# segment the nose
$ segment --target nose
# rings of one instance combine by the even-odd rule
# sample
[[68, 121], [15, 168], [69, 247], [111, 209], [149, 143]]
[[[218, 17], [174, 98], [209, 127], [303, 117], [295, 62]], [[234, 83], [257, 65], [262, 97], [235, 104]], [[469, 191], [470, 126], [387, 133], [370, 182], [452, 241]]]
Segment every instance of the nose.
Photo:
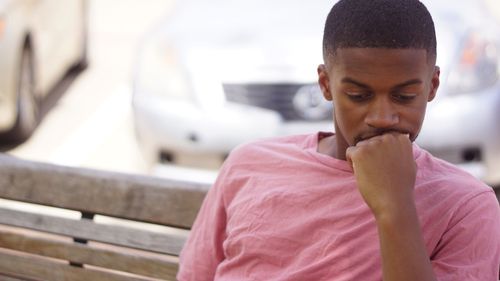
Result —
[[367, 114], [365, 118], [365, 123], [371, 127], [384, 129], [385, 128], [391, 128], [399, 123], [399, 115], [394, 105], [389, 98], [384, 97], [380, 97], [377, 99], [375, 99], [371, 105], [369, 105]]

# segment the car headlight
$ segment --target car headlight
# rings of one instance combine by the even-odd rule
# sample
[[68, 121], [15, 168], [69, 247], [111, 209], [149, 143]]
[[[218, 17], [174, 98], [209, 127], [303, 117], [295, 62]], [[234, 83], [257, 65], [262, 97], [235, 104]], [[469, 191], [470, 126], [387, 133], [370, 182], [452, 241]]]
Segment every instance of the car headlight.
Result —
[[153, 95], [171, 99], [184, 100], [189, 100], [193, 98], [192, 90], [189, 81], [187, 71], [179, 61], [174, 50], [164, 45], [155, 43], [145, 45], [140, 55], [134, 82], [135, 92], [142, 95]]
[[500, 68], [499, 64], [500, 58], [500, 51], [498, 43], [475, 32], [471, 32], [464, 42], [456, 64], [451, 66], [452, 68], [447, 81], [448, 90], [450, 94], [459, 94], [470, 93], [482, 90], [495, 84], [499, 78]]

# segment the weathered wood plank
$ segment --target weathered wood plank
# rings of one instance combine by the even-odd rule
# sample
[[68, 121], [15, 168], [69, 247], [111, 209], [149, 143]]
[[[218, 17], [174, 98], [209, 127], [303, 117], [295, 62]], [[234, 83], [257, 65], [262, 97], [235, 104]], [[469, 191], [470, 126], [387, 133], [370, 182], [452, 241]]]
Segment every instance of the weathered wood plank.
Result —
[[178, 255], [184, 244], [186, 239], [186, 235], [170, 233], [160, 233], [144, 230], [130, 228], [122, 226], [97, 224], [93, 221], [84, 219], [80, 220], [75, 220], [13, 210], [4, 208], [0, 208], [0, 224], [26, 228], [41, 231], [88, 240], [101, 242], [151, 251], [172, 255]]
[[117, 274], [107, 271], [101, 271], [85, 268], [74, 267], [64, 263], [52, 260], [40, 258], [35, 256], [23, 255], [19, 255], [9, 252], [0, 251], [0, 273], [26, 278], [38, 280], [65, 281], [86, 281], [90, 280], [95, 281], [142, 281], [151, 280], [151, 279], [127, 275]]
[[30, 253], [70, 261], [82, 264], [88, 264], [100, 267], [127, 272], [150, 277], [166, 279], [174, 279], [178, 269], [178, 259], [174, 257], [153, 257], [144, 253], [140, 254], [136, 253], [131, 254], [126, 252], [127, 249], [115, 250], [99, 248], [92, 245], [77, 244], [42, 238], [22, 233], [0, 230], [0, 247], [18, 251]]
[[0, 274], [0, 280], [3, 281], [26, 281], [26, 279], [21, 279], [8, 276]]
[[47, 205], [98, 214], [186, 228], [190, 228], [195, 218], [209, 185], [169, 180], [136, 175], [131, 175], [87, 169], [74, 168], [22, 160], [12, 157], [0, 153], [0, 198]]

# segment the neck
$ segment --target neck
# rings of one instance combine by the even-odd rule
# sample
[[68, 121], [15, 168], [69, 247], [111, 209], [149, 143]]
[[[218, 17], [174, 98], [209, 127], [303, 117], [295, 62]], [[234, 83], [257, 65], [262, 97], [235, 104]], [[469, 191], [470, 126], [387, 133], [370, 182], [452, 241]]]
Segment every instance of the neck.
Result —
[[345, 139], [340, 136], [336, 134], [335, 136], [334, 134], [336, 155], [337, 156], [335, 158], [346, 161], [346, 151], [349, 146], [345, 141]]
[[322, 154], [327, 155], [340, 160], [346, 160], [346, 146], [342, 144], [342, 140], [335, 135], [331, 135], [323, 138], [319, 140], [318, 147], [318, 152]]

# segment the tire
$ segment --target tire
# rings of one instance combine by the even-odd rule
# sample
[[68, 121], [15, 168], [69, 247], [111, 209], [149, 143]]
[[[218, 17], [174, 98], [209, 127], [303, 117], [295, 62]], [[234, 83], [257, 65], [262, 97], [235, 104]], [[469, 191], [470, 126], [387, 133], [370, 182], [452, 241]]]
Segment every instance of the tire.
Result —
[[7, 134], [7, 140], [9, 141], [18, 143], [23, 142], [29, 138], [38, 125], [40, 118], [40, 108], [38, 100], [35, 93], [35, 83], [34, 62], [33, 53], [27, 44], [23, 49], [21, 58], [17, 82], [16, 81], [17, 89], [16, 87], [17, 103], [17, 115], [15, 125]]

